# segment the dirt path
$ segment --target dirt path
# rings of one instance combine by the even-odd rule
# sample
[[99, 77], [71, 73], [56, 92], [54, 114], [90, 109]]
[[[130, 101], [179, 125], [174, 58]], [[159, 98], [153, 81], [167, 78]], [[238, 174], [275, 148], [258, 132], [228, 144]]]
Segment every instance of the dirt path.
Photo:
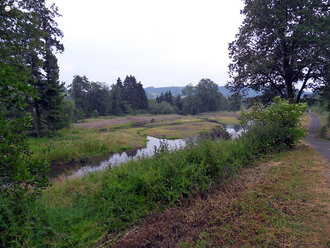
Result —
[[[319, 118], [315, 115], [311, 113], [310, 112], [311, 119], [308, 130], [309, 131], [309, 135], [305, 138], [305, 141], [315, 149], [329, 164], [330, 162], [330, 142], [323, 141], [318, 138], [318, 131], [321, 127]], [[330, 179], [330, 174], [327, 174], [328, 179]]]

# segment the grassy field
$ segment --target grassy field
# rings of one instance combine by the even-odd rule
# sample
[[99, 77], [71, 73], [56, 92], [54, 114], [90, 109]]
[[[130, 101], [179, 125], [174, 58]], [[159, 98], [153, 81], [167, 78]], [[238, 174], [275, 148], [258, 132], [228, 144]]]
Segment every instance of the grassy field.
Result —
[[[164, 138], [171, 139], [197, 136], [199, 133], [208, 132], [218, 124], [206, 120], [205, 116], [158, 115], [154, 116], [150, 115], [140, 115], [142, 116], [108, 117], [100, 117], [96, 119], [88, 119], [86, 122], [73, 125], [72, 127], [61, 130], [56, 137], [48, 138], [30, 138], [28, 142], [33, 153], [32, 159], [45, 159], [52, 163], [68, 163], [78, 161], [84, 161], [89, 158], [100, 157], [104, 156], [108, 154], [131, 149], [136, 149], [145, 146], [146, 138], [147, 135], [159, 138]], [[225, 124], [230, 123], [234, 124], [238, 122], [235, 113], [220, 112], [218, 113], [210, 113], [212, 119]]]

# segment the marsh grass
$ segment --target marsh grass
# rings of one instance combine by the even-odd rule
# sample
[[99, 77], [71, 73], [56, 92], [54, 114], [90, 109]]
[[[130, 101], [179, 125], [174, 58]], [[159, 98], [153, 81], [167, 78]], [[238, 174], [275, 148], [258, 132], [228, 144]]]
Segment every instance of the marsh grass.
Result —
[[148, 128], [141, 133], [147, 135], [152, 136], [158, 138], [174, 139], [190, 137], [195, 137], [199, 135], [201, 133], [210, 132], [214, 127], [218, 126], [218, 124], [204, 121], [197, 121], [193, 121], [184, 122], [182, 121], [178, 124], [174, 123], [174, 125], [154, 126], [156, 127]]
[[214, 120], [222, 124], [232, 124], [236, 125], [240, 124], [239, 117], [239, 112], [232, 112], [222, 111], [220, 112], [214, 112], [204, 113], [200, 115], [203, 117], [205, 117], [211, 120]]
[[[156, 116], [152, 119], [150, 115], [142, 115], [138, 117], [148, 116], [148, 121], [140, 118], [131, 120], [129, 116], [123, 117], [104, 116], [93, 119], [85, 120], [90, 124], [109, 119], [117, 119], [121, 121], [98, 128], [83, 128], [75, 126], [61, 130], [55, 137], [31, 138], [28, 141], [33, 153], [32, 159], [36, 160], [41, 159], [54, 163], [62, 164], [79, 161], [85, 161], [92, 158], [105, 156], [106, 154], [132, 149], [140, 148], [146, 145], [146, 135], [153, 136], [159, 138], [175, 139], [196, 136], [200, 133], [207, 132], [217, 125], [203, 120], [200, 117], [171, 115], [165, 116]], [[119, 123], [125, 119], [126, 123]]]
[[146, 142], [145, 138], [137, 134], [138, 130], [137, 128], [120, 129], [116, 132], [108, 131], [108, 129], [96, 130], [90, 130], [73, 127], [61, 130], [57, 136], [50, 139], [45, 137], [41, 138], [30, 138], [28, 141], [32, 151], [33, 151], [32, 159], [43, 159], [51, 162], [62, 163], [73, 161], [85, 160], [89, 158], [103, 156], [115, 152], [124, 150], [122, 149], [143, 147]]

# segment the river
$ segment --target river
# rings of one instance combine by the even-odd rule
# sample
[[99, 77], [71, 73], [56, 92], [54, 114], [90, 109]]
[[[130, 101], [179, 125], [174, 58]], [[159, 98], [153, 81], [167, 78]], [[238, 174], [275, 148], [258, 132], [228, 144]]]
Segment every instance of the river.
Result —
[[[161, 144], [165, 142], [169, 150], [171, 151], [184, 148], [189, 142], [195, 142], [198, 138], [187, 138], [171, 140], [163, 139], [159, 139], [154, 137], [148, 136], [147, 141], [146, 147], [139, 149], [117, 153], [112, 154], [107, 157], [105, 157], [86, 163], [75, 163], [68, 166], [59, 165], [59, 166], [52, 167], [50, 174], [50, 178], [54, 179], [60, 176], [71, 177], [77, 177], [82, 176], [88, 173], [100, 171], [104, 170], [109, 167], [113, 166], [117, 166], [121, 164], [130, 160], [135, 159], [146, 157], [150, 157], [154, 155], [156, 150], [160, 148]], [[241, 127], [238, 125], [233, 125], [229, 124], [224, 126], [228, 132], [229, 132], [232, 138], [237, 138], [241, 132]]]

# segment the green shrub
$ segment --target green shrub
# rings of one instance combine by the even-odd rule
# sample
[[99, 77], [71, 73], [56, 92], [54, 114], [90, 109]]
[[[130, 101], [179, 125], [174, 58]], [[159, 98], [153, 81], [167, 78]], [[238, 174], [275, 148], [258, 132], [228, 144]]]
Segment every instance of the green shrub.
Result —
[[94, 109], [92, 114], [93, 118], [97, 118], [99, 115], [98, 111], [96, 110], [98, 109]]
[[267, 126], [276, 134], [276, 137], [272, 137], [273, 140], [265, 141], [266, 142], [274, 142], [279, 144], [279, 146], [284, 145], [291, 147], [298, 142], [301, 138], [305, 137], [306, 133], [306, 129], [301, 125], [300, 120], [304, 112], [308, 107], [306, 104], [289, 104], [289, 102], [278, 97], [275, 97], [273, 103], [266, 107], [260, 104], [255, 105], [248, 111], [243, 111], [240, 116], [242, 125], [245, 130], [249, 130], [254, 128], [255, 126], [259, 126], [261, 128]]

